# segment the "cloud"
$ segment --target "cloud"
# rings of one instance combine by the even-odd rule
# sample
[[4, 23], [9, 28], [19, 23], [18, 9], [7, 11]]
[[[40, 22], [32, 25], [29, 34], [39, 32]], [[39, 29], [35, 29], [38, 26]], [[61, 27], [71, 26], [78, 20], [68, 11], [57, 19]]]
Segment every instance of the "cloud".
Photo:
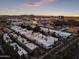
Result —
[[25, 6], [36, 7], [46, 4], [51, 2], [55, 2], [57, 0], [40, 0], [36, 2], [24, 3]]

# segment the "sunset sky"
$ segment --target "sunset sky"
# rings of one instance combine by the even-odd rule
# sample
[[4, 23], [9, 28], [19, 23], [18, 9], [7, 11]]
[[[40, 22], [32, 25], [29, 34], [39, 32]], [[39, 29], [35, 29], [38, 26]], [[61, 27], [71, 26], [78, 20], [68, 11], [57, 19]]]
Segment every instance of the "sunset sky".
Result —
[[37, 15], [45, 15], [49, 16], [52, 15], [57, 15], [72, 16], [79, 16], [79, 0], [0, 0], [0, 15], [25, 15], [26, 13], [26, 15], [30, 14]]

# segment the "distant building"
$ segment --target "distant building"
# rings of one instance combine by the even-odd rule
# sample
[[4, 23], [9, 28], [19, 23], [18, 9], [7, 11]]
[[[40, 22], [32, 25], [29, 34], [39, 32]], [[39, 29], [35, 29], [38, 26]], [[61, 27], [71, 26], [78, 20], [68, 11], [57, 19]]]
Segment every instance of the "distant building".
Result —
[[64, 21], [64, 16], [58, 16], [58, 20], [62, 21], [63, 19]]

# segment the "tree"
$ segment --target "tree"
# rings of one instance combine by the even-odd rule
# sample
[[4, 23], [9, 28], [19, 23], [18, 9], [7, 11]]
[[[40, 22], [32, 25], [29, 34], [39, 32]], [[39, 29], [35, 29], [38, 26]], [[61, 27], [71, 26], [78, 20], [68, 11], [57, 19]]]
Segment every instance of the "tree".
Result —
[[35, 32], [40, 32], [41, 28], [38, 26], [37, 26], [32, 30]]
[[26, 26], [27, 30], [32, 30], [32, 27], [29, 25]]
[[25, 28], [27, 27], [23, 24], [19, 25], [23, 28]]
[[55, 22], [54, 21], [54, 25], [57, 26], [62, 26], [63, 24], [63, 22], [58, 20]]

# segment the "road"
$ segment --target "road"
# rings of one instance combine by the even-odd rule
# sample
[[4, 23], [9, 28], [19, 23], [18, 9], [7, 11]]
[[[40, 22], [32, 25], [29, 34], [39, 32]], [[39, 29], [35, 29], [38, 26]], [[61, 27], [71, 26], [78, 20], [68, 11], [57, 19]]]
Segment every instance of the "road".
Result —
[[75, 43], [79, 42], [79, 37], [77, 38], [72, 40], [66, 44], [65, 45], [63, 44], [59, 45], [55, 48], [52, 49], [48, 52], [39, 58], [39, 59], [43, 59], [48, 55], [52, 53], [53, 55], [59, 52], [61, 52], [67, 48], [72, 46], [71, 45], [75, 44]]

